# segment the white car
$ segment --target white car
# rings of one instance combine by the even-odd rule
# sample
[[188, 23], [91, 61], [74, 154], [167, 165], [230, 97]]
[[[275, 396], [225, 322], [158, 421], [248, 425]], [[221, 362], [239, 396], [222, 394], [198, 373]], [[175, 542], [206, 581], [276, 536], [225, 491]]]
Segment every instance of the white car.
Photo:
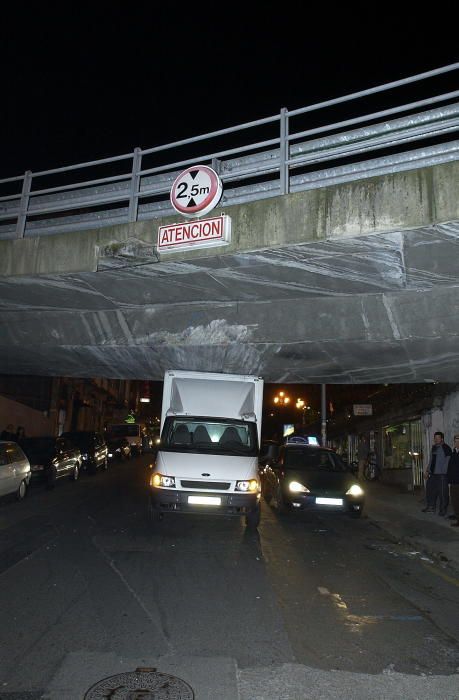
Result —
[[28, 459], [21, 448], [17, 443], [6, 441], [0, 441], [0, 496], [4, 496], [13, 493], [15, 493], [18, 500], [22, 500], [25, 496], [31, 477], [31, 467]]

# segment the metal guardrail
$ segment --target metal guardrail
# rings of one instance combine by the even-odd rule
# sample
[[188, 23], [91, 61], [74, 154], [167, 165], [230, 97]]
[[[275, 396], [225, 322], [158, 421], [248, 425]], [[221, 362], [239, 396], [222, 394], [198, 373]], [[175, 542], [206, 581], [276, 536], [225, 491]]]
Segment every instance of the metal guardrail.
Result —
[[[144, 150], [136, 148], [132, 153], [34, 173], [27, 171], [24, 175], [0, 180], [0, 239], [53, 234], [158, 218], [176, 214], [169, 201], [170, 187], [178, 174], [189, 165], [200, 163], [211, 165], [219, 174], [225, 186], [221, 205], [236, 204], [360, 179], [373, 176], [418, 168], [459, 159], [459, 141], [452, 138], [459, 127], [459, 90], [454, 90], [324, 125], [292, 131], [295, 121], [312, 113], [391, 91], [399, 87], [436, 79], [459, 68], [458, 63], [296, 110], [282, 109], [278, 115]], [[199, 152], [198, 145], [219, 140], [211, 151]], [[149, 159], [158, 162], [166, 156], [170, 162], [146, 167]], [[261, 138], [266, 130], [274, 130], [272, 138]], [[248, 135], [248, 142], [243, 145], [233, 143]], [[118, 167], [130, 166], [127, 172], [114, 172]], [[169, 154], [181, 152], [183, 157], [174, 158]], [[419, 142], [424, 142], [423, 148], [413, 148]], [[229, 146], [219, 145], [229, 139]], [[103, 176], [95, 177], [102, 170]]]

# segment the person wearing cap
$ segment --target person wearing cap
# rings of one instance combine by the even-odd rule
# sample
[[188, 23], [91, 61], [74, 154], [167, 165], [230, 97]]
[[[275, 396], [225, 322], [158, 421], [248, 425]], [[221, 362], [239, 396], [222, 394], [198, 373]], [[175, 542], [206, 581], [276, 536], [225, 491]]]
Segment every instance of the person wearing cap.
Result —
[[449, 461], [447, 474], [450, 491], [451, 502], [453, 509], [456, 522], [452, 522], [450, 526], [459, 527], [459, 434], [454, 436], [454, 443], [451, 457]]

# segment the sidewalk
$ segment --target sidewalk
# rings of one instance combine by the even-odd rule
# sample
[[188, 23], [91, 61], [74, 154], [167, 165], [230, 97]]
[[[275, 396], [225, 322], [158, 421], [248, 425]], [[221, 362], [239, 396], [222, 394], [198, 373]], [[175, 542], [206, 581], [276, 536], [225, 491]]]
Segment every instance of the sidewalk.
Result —
[[[421, 512], [425, 506], [424, 491], [419, 488], [416, 492], [402, 493], [397, 486], [365, 481], [362, 486], [366, 493], [365, 514], [379, 526], [398, 540], [404, 542], [414, 549], [422, 551], [438, 561], [445, 562], [455, 569], [459, 571], [459, 528], [451, 527], [451, 523], [456, 521], [434, 514]], [[451, 506], [448, 507], [448, 515], [452, 514]]]

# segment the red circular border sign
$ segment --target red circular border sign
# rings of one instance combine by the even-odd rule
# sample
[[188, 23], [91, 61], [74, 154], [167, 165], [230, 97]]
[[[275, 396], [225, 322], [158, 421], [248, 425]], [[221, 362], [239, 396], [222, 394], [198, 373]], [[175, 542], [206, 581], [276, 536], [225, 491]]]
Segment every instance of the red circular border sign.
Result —
[[[197, 165], [189, 168], [182, 172], [175, 180], [171, 188], [170, 199], [172, 205], [176, 211], [186, 216], [195, 216], [207, 214], [217, 205], [221, 197], [222, 191], [222, 183], [217, 173], [210, 167], [203, 165]], [[205, 171], [210, 180], [210, 190], [206, 197], [200, 204], [193, 206], [184, 206], [177, 201], [177, 189], [186, 176], [193, 171]]]

